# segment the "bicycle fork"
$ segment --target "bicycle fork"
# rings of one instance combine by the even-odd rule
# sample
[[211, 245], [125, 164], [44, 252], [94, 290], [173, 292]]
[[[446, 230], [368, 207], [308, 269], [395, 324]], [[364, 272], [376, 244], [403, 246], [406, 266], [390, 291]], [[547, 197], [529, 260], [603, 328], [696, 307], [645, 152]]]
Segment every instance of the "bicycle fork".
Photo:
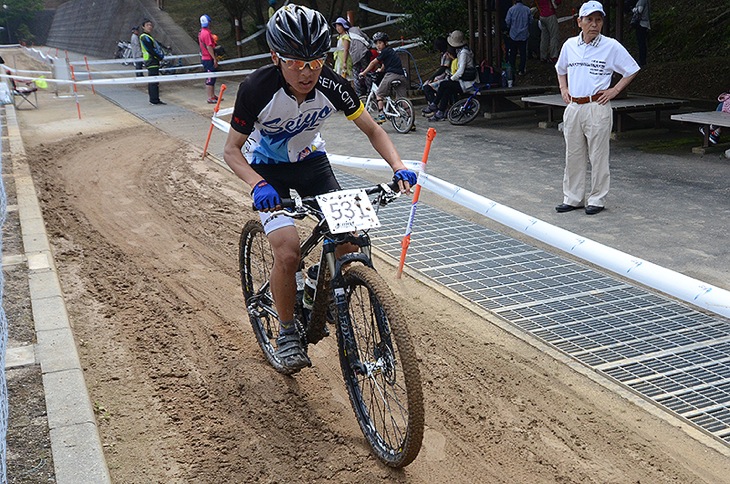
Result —
[[[349, 253], [336, 260], [334, 253], [334, 242], [325, 241], [322, 262], [326, 263], [332, 275], [330, 284], [337, 310], [337, 326], [341, 344], [348, 363], [355, 373], [370, 378], [377, 374], [389, 374], [392, 367], [392, 356], [389, 331], [381, 329], [380, 334], [387, 334], [386, 341], [381, 341], [374, 351], [375, 361], [363, 361], [360, 357], [361, 353], [354, 333], [355, 329], [350, 316], [350, 301], [342, 271], [343, 265], [359, 262], [369, 267], [373, 267], [370, 257], [370, 246], [366, 236], [361, 236], [358, 243], [362, 252]], [[376, 318], [379, 324], [384, 319], [380, 316]], [[380, 307], [375, 311], [383, 311]], [[385, 348], [385, 352], [380, 350]]]

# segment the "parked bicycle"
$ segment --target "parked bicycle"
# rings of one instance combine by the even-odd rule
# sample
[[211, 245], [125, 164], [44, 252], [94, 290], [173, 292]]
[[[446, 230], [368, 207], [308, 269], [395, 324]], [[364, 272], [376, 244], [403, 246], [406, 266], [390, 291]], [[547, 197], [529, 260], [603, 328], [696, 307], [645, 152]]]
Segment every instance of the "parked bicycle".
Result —
[[[386, 118], [390, 120], [396, 131], [400, 133], [407, 133], [413, 129], [415, 121], [414, 110], [413, 106], [410, 100], [396, 97], [396, 87], [400, 85], [402, 81], [396, 80], [391, 82], [389, 95], [384, 98], [384, 106], [383, 113]], [[373, 80], [370, 91], [367, 96], [359, 96], [366, 109], [375, 119], [379, 113], [376, 93], [378, 86], [373, 77]]]
[[165, 56], [165, 57], [160, 63], [160, 74], [167, 75], [171, 75], [178, 74], [183, 63], [181, 58], [174, 59], [170, 58], [174, 56], [171, 46], [161, 46], [161, 48]]
[[481, 108], [481, 104], [478, 98], [478, 96], [481, 90], [488, 89], [490, 85], [483, 83], [478, 83], [473, 85], [473, 90], [469, 95], [458, 100], [451, 106], [447, 113], [447, 117], [450, 123], [454, 125], [464, 125], [472, 121], [479, 115]]
[[117, 49], [114, 57], [117, 59], [124, 59], [122, 62], [123, 65], [128, 65], [132, 63], [133, 59], [132, 50], [130, 42], [122, 41], [120, 39], [117, 43]]
[[[387, 205], [398, 197], [397, 186], [383, 184], [366, 189], [345, 190], [312, 197], [282, 200], [283, 210], [273, 212], [272, 216], [284, 216], [296, 219], [312, 218], [316, 223], [311, 233], [301, 244], [301, 258], [295, 314], [301, 323], [299, 329], [303, 347], [316, 343], [328, 335], [327, 321], [335, 325], [340, 366], [351, 403], [362, 432], [377, 458], [390, 467], [404, 467], [413, 461], [420, 451], [424, 429], [424, 413], [421, 380], [416, 356], [411, 338], [396, 297], [373, 266], [368, 229], [379, 226], [375, 207]], [[276, 356], [275, 342], [279, 331], [279, 320], [271, 292], [269, 279], [273, 261], [273, 252], [260, 220], [246, 222], [240, 237], [239, 258], [241, 280], [247, 311], [259, 345], [269, 363], [280, 373], [291, 373]], [[335, 246], [348, 243], [359, 247], [359, 251], [335, 258]], [[305, 265], [313, 262], [320, 244], [322, 248], [318, 264], [307, 271], [312, 280], [310, 284], [302, 283]], [[370, 195], [377, 196], [371, 203]]]

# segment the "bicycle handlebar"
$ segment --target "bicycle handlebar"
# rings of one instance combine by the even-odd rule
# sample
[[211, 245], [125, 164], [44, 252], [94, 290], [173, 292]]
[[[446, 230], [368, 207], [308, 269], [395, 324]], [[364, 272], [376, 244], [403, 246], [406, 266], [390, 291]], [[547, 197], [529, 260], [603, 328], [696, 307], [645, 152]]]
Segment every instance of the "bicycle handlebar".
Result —
[[[316, 196], [310, 196], [297, 199], [286, 198], [282, 198], [281, 203], [281, 209], [267, 212], [272, 215], [282, 215], [294, 218], [303, 216], [312, 213], [320, 213], [316, 208], [317, 204]], [[381, 200], [381, 205], [386, 205], [401, 195], [397, 180], [389, 183], [384, 183], [369, 187], [364, 189], [367, 195], [379, 194], [377, 195], [389, 194], [393, 195], [385, 200]], [[258, 210], [252, 205], [253, 210]], [[295, 209], [294, 211], [289, 209]]]

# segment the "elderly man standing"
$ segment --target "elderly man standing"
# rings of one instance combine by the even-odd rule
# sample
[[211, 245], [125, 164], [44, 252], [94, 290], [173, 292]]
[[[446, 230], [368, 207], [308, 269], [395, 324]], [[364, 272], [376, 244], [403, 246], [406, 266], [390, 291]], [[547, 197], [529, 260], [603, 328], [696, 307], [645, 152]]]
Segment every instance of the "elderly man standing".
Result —
[[[616, 97], [634, 78], [640, 69], [638, 64], [618, 41], [601, 34], [605, 14], [601, 2], [591, 0], [581, 6], [577, 22], [581, 32], [578, 36], [568, 39], [563, 46], [556, 67], [561, 95], [567, 106], [564, 113], [563, 129], [566, 146], [566, 161], [563, 184], [564, 202], [556, 207], [556, 211], [562, 213], [585, 207], [585, 214], [595, 215], [604, 209], [606, 196], [609, 190], [609, 143], [613, 120], [610, 100]], [[587, 194], [585, 185], [588, 162], [591, 166], [591, 187]], [[614, 87], [610, 87], [611, 79], [614, 72], [623, 76]]]

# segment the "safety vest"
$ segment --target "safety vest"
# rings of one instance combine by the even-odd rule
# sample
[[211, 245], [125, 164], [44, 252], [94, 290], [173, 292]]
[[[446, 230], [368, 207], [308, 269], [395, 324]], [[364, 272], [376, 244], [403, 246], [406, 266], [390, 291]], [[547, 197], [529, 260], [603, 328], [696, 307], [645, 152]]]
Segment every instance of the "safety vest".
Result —
[[153, 56], [148, 49], [146, 42], [148, 38], [153, 46], [157, 43], [152, 36], [146, 33], [142, 33], [140, 36], [140, 41], [142, 53], [143, 60], [147, 63], [150, 58], [157, 59], [156, 55]]

